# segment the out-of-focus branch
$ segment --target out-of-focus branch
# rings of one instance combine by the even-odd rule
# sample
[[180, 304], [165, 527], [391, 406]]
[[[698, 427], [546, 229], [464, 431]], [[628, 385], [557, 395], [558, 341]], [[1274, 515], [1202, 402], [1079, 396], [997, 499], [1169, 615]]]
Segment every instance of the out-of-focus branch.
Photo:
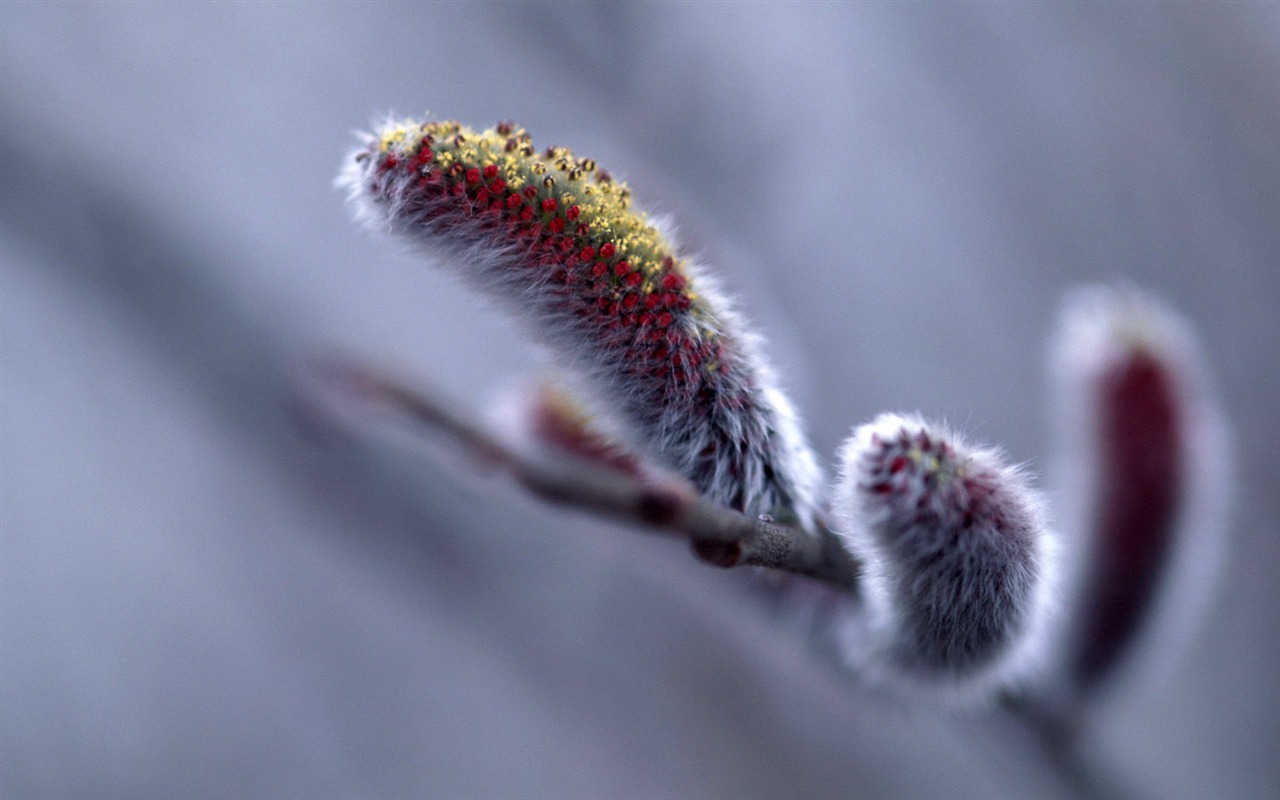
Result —
[[856, 592], [858, 564], [826, 527], [812, 533], [761, 518], [754, 518], [707, 500], [689, 483], [674, 475], [640, 477], [609, 469], [587, 460], [561, 456], [553, 459], [532, 458], [509, 445], [481, 424], [440, 401], [361, 365], [341, 363], [326, 365], [322, 371], [323, 390], [336, 391], [401, 414], [422, 430], [444, 435], [474, 455], [484, 466], [505, 471], [530, 493], [550, 503], [581, 509], [612, 520], [662, 530], [687, 540], [699, 559], [719, 567], [756, 566], [807, 576], [847, 592]]
[[1062, 782], [1081, 797], [1093, 800], [1141, 800], [1142, 796], [1118, 774], [1085, 750], [1088, 739], [1087, 721], [1072, 709], [1053, 707], [1042, 703], [1027, 695], [1009, 694], [1001, 698], [1001, 707], [1037, 745], [1046, 763]]

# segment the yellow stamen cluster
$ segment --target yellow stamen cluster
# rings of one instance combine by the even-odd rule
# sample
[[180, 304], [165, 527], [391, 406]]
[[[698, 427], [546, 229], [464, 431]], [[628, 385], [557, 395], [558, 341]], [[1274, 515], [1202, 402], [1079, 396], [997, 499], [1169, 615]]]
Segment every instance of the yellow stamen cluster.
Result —
[[[387, 127], [381, 134], [379, 150], [410, 161], [424, 148], [429, 148], [435, 167], [458, 170], [496, 168], [507, 189], [518, 191], [534, 186], [538, 200], [554, 199], [561, 212], [576, 207], [573, 217], [589, 227], [588, 240], [599, 246], [611, 242], [618, 255], [645, 279], [641, 290], [648, 293], [657, 289], [656, 282], [662, 275], [676, 271], [686, 276], [673, 247], [644, 213], [631, 208], [631, 192], [625, 183], [615, 180], [589, 158], [578, 158], [566, 147], [549, 147], [540, 154], [535, 152], [528, 131], [511, 123], [501, 123], [480, 133], [455, 121], [435, 121], [418, 124], [410, 122]], [[691, 301], [697, 298], [686, 285], [681, 293]]]

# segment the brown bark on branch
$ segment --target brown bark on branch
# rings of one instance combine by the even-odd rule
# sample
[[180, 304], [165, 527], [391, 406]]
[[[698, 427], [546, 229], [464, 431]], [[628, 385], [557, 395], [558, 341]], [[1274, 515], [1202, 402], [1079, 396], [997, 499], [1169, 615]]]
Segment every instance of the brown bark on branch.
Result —
[[601, 467], [598, 463], [570, 457], [550, 459], [531, 458], [501, 440], [486, 427], [440, 401], [362, 366], [343, 363], [328, 365], [322, 370], [324, 389], [341, 391], [400, 414], [422, 430], [445, 435], [490, 467], [504, 470], [530, 493], [549, 503], [585, 510], [610, 520], [659, 529], [688, 541], [699, 559], [720, 567], [755, 566], [806, 576], [851, 593], [856, 591], [858, 564], [826, 527], [811, 533], [762, 518], [754, 518], [704, 499], [689, 482], [673, 475], [645, 478]]

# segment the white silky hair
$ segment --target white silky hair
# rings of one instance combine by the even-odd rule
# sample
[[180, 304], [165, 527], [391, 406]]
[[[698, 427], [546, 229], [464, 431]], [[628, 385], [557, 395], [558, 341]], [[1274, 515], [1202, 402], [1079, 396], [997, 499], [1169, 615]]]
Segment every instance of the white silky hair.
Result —
[[[581, 399], [602, 431], [627, 447], [686, 477], [692, 477], [709, 500], [728, 505], [740, 504], [746, 514], [790, 514], [804, 531], [815, 532], [824, 477], [794, 409], [779, 386], [774, 372], [762, 354], [762, 341], [733, 308], [727, 296], [700, 265], [686, 260], [682, 270], [697, 288], [699, 313], [678, 319], [686, 335], [706, 334], [723, 341], [731, 352], [730, 367], [716, 373], [717, 396], [749, 395], [752, 403], [746, 410], [715, 403], [701, 415], [671, 393], [660, 393], [655, 404], [655, 386], [623, 370], [634, 341], [625, 331], [605, 337], [587, 335], [582, 320], [565, 311], [551, 287], [548, 270], [527, 270], [530, 246], [462, 222], [456, 216], [457, 204], [469, 202], [465, 197], [427, 198], [415, 191], [413, 173], [392, 170], [380, 177], [376, 158], [368, 146], [352, 151], [335, 183], [346, 191], [356, 221], [375, 233], [392, 235], [433, 260], [449, 264], [476, 288], [518, 314], [549, 348], [557, 364], [568, 372], [570, 390]], [[671, 224], [659, 221], [655, 226], [673, 241]], [[417, 123], [388, 120], [387, 127], [410, 127]], [[374, 134], [361, 134], [366, 141], [379, 138]], [[705, 453], [717, 456], [708, 466]]]
[[[834, 634], [846, 661], [870, 686], [934, 702], [966, 707], [991, 701], [997, 689], [1024, 684], [1040, 671], [1046, 626], [1053, 612], [1056, 553], [1043, 502], [1021, 467], [1008, 465], [999, 450], [972, 447], [943, 426], [929, 424], [918, 416], [887, 413], [857, 428], [839, 451], [840, 470], [833, 501], [837, 531], [862, 564], [862, 606], [843, 615]], [[921, 433], [952, 448], [952, 465], [990, 488], [990, 502], [1001, 510], [1001, 530], [978, 518], [968, 528], [962, 524], [970, 509], [963, 485], [951, 487], [958, 496], [947, 497], [913, 477], [901, 500], [867, 491], [874, 478], [867, 466], [887, 444], [892, 450], [903, 434], [913, 440]], [[921, 511], [928, 512], [923, 523], [909, 518]]]

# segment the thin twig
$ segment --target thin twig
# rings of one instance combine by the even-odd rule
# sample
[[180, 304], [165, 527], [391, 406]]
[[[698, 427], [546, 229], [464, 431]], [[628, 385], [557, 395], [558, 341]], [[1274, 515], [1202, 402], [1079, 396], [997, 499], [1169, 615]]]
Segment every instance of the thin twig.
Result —
[[1138, 800], [1139, 795], [1116, 774], [1089, 756], [1081, 746], [1085, 740], [1081, 721], [1076, 715], [1056, 710], [1025, 696], [1005, 696], [1002, 705], [1009, 715], [1022, 725], [1037, 743], [1046, 760], [1063, 783], [1081, 796], [1093, 800]]
[[828, 529], [810, 533], [763, 518], [755, 518], [705, 500], [691, 484], [675, 476], [641, 478], [574, 458], [532, 459], [504, 442], [480, 424], [435, 399], [366, 368], [348, 364], [330, 365], [323, 370], [327, 386], [341, 389], [406, 416], [422, 428], [446, 435], [490, 466], [504, 470], [529, 492], [547, 502], [585, 510], [616, 521], [664, 530], [687, 540], [699, 559], [720, 567], [756, 566], [807, 576], [851, 593], [856, 588], [857, 564]]

